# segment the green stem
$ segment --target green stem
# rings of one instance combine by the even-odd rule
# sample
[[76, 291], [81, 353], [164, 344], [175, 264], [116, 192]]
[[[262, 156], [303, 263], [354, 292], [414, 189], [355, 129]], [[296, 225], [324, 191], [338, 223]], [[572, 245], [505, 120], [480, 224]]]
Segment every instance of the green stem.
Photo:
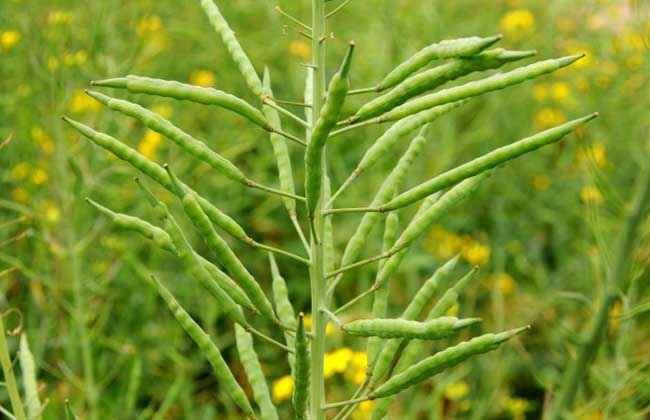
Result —
[[[311, 345], [310, 394], [310, 420], [326, 420], [325, 411], [321, 409], [325, 402], [324, 368], [325, 338], [327, 318], [321, 310], [326, 304], [326, 285], [324, 248], [321, 241], [324, 236], [324, 223], [322, 209], [324, 199], [326, 168], [326, 151], [324, 147], [322, 158], [324, 171], [320, 181], [321, 185], [321, 197], [312, 222], [311, 243], [311, 263], [310, 272], [312, 307], [312, 329], [313, 337]], [[319, 119], [325, 96], [325, 43], [319, 40], [326, 32], [325, 0], [312, 0], [312, 57], [313, 73], [312, 90], [313, 94], [312, 107], [312, 126]]]
[[27, 418], [23, 407], [15, 377], [12, 368], [12, 362], [7, 343], [4, 322], [4, 315], [0, 315], [0, 362], [2, 366], [7, 391], [9, 395], [14, 415], [17, 420], [26, 420]]
[[619, 237], [613, 265], [609, 271], [608, 282], [603, 293], [589, 333], [578, 352], [577, 359], [566, 372], [561, 382], [562, 385], [552, 407], [548, 420], [558, 420], [566, 418], [571, 409], [580, 384], [592, 361], [597, 354], [600, 344], [606, 336], [610, 308], [620, 292], [626, 293], [629, 285], [629, 268], [630, 256], [634, 247], [637, 229], [642, 219], [644, 210], [650, 198], [650, 165], [648, 165], [637, 181], [637, 192], [625, 222], [624, 228]]

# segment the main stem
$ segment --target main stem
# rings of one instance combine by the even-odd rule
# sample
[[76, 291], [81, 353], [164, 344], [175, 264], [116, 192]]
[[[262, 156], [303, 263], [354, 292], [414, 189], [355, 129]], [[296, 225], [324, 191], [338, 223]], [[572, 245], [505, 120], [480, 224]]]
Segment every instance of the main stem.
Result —
[[[318, 206], [314, 214], [313, 227], [311, 234], [311, 248], [310, 252], [312, 264], [310, 270], [312, 306], [312, 332], [311, 355], [310, 420], [325, 420], [325, 413], [322, 407], [325, 402], [324, 367], [326, 316], [321, 310], [326, 304], [326, 282], [323, 241], [324, 235], [324, 223], [322, 209], [324, 199], [326, 167], [326, 151], [324, 147], [322, 156], [323, 164], [323, 174], [320, 179], [321, 193]], [[312, 0], [312, 55], [313, 75], [312, 93], [313, 97], [312, 108], [312, 127], [319, 118], [325, 95], [325, 44], [321, 39], [325, 35], [326, 27], [325, 0]]]

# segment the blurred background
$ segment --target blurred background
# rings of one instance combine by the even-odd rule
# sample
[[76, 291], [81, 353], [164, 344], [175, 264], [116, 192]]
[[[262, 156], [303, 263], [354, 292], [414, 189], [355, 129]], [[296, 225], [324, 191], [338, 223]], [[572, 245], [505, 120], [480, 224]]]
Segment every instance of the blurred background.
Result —
[[[280, 200], [235, 185], [140, 124], [104, 109], [82, 92], [93, 79], [138, 74], [218, 88], [257, 104], [197, 2], [88, 0], [0, 0], [0, 142], [14, 135], [0, 150], [0, 309], [17, 308], [36, 363], [40, 399], [47, 402], [43, 418], [65, 418], [67, 409], [83, 419], [236, 419], [234, 406], [214, 379], [210, 367], [142, 277], [144, 272], [157, 272], [216, 340], [237, 377], [245, 384], [231, 329], [216, 304], [189, 280], [176, 261], [137, 235], [118, 230], [83, 200], [88, 196], [118, 211], [154, 220], [133, 182], [134, 170], [63, 125], [59, 117], [64, 114], [118, 138], [157, 162], [171, 162], [181, 177], [264, 242], [300, 253], [301, 247]], [[634, 184], [648, 158], [650, 10], [646, 1], [618, 0], [354, 0], [331, 21], [328, 57], [337, 64], [351, 38], [358, 44], [351, 84], [357, 89], [376, 83], [398, 63], [437, 39], [503, 33], [500, 47], [538, 50], [539, 59], [586, 52], [588, 56], [568, 69], [503, 91], [485, 95], [433, 124], [427, 134], [430, 139], [407, 181], [410, 186], [492, 149], [597, 110], [602, 117], [558, 144], [510, 163], [484, 184], [478, 193], [435, 226], [408, 256], [390, 289], [390, 313], [397, 316], [420, 284], [448, 257], [461, 254], [460, 274], [472, 265], [480, 266], [480, 275], [453, 313], [484, 318], [479, 330], [494, 331], [526, 324], [534, 325], [532, 332], [495, 353], [477, 358], [402, 395], [393, 409], [393, 419], [539, 419], [566, 366], [572, 362], [584, 328], [594, 313]], [[575, 404], [575, 419], [647, 419], [650, 396], [648, 316], [642, 314], [629, 320], [621, 315], [648, 300], [650, 224], [644, 222], [630, 264], [636, 292], [613, 307], [608, 338]], [[274, 10], [275, 4], [308, 21], [310, 1], [217, 1], [259, 72], [268, 65], [276, 98], [301, 99], [311, 46], [294, 25]], [[130, 97], [173, 121], [267, 184], [277, 185], [275, 163], [267, 134], [226, 111], [160, 98]], [[332, 400], [346, 399], [365, 372], [364, 344], [332, 330], [328, 352], [328, 392]], [[386, 127], [357, 130], [332, 142], [330, 175], [335, 188], [346, 178], [365, 150]], [[404, 140], [340, 198], [341, 207], [366, 205], [406, 145]], [[261, 345], [257, 348], [278, 405], [288, 417], [291, 412], [289, 371], [282, 353]], [[305, 269], [280, 258], [279, 263], [297, 310], [309, 311], [309, 283]], [[343, 303], [372, 284], [375, 267], [367, 266], [345, 277], [335, 298]], [[270, 290], [270, 275], [264, 253], [231, 244], [266, 290]], [[336, 217], [335, 240], [339, 256], [359, 217]], [[369, 98], [357, 95], [345, 105], [350, 114]], [[368, 301], [346, 314], [351, 319], [369, 313]], [[370, 403], [356, 412], [355, 419], [367, 419]], [[5, 388], [0, 386], [0, 405], [10, 407]], [[19, 323], [13, 315], [4, 320], [10, 330]], [[17, 349], [18, 337], [8, 337], [12, 355]], [[295, 163], [302, 158], [300, 149], [290, 146]], [[198, 237], [191, 238], [199, 251], [208, 254]], [[293, 171], [301, 190], [303, 173]], [[379, 228], [367, 242], [380, 241]]]

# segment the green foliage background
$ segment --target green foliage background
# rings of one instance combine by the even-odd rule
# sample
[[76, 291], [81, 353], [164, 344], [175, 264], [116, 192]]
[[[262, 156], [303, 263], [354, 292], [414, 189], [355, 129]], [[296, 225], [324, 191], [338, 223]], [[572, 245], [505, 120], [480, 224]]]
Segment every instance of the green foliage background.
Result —
[[[602, 118], [566, 141], [508, 165], [482, 187], [479, 194], [449, 215], [406, 261], [391, 289], [391, 308], [395, 314], [448, 253], [473, 244], [489, 258], [463, 251], [466, 264], [481, 262], [481, 278], [464, 298], [459, 313], [483, 318], [485, 331], [532, 323], [534, 331], [501, 351], [478, 359], [404, 396], [394, 412], [402, 418], [539, 418], [547, 398], [572, 356], [606, 272], [610, 251], [640, 166], [647, 162], [648, 129], [649, 9], [645, 1], [603, 0], [457, 0], [452, 1], [354, 0], [332, 20], [333, 40], [327, 40], [332, 63], [339, 61], [350, 38], [356, 40], [358, 57], [351, 79], [354, 88], [366, 87], [384, 76], [394, 65], [436, 39], [504, 33], [503, 47], [538, 50], [540, 59], [585, 51], [590, 57], [574, 69], [479, 98], [433, 125], [429, 142], [408, 180], [408, 186], [563, 118], [570, 119], [598, 110]], [[2, 308], [18, 307], [38, 365], [42, 400], [50, 399], [44, 418], [62, 418], [66, 398], [81, 418], [235, 418], [232, 404], [214, 381], [208, 365], [141, 277], [152, 271], [159, 274], [219, 343], [237, 376], [243, 378], [230, 331], [215, 304], [185, 276], [174, 260], [134, 235], [117, 231], [84, 201], [86, 195], [117, 210], [153, 220], [131, 179], [136, 173], [63, 126], [58, 117], [66, 113], [137, 148], [146, 136], [143, 126], [85, 101], [82, 91], [92, 79], [134, 74], [186, 81], [214, 77], [214, 86], [256, 103], [196, 2], [91, 0], [83, 1], [4, 0], [0, 4], [0, 140], [14, 132], [13, 141], [0, 151], [0, 293]], [[642, 418], [650, 403], [647, 361], [650, 351], [647, 316], [624, 324], [613, 314], [609, 339], [576, 406], [576, 418]], [[273, 1], [238, 0], [217, 2], [259, 71], [268, 64], [276, 97], [297, 100], [302, 96], [306, 44], [293, 25], [274, 10]], [[171, 162], [179, 175], [259, 238], [297, 253], [301, 249], [279, 200], [233, 184], [163, 140], [154, 152], [157, 162]], [[224, 110], [139, 96], [136, 102], [170, 112], [172, 121], [237, 163], [244, 171], [269, 185], [278, 184], [267, 134]], [[340, 137], [331, 147], [333, 184], [340, 185], [382, 128], [371, 128]], [[404, 143], [357, 182], [340, 200], [340, 206], [367, 205]], [[646, 222], [634, 260], [638, 291], [618, 314], [647, 296], [650, 235]], [[296, 308], [307, 311], [309, 290], [306, 271], [286, 260], [279, 260]], [[264, 253], [231, 244], [266, 290], [271, 286]], [[367, 288], [373, 279], [370, 266], [347, 276], [336, 298], [340, 304]], [[258, 350], [270, 381], [287, 374], [285, 359], [274, 349], [260, 346]], [[337, 217], [336, 244], [340, 251], [358, 220], [356, 216]], [[354, 387], [344, 375], [328, 380], [329, 392], [343, 400]], [[307, 20], [309, 2], [281, 0], [282, 8]], [[333, 332], [331, 350], [344, 347], [363, 350], [360, 343]], [[349, 113], [365, 102], [361, 95], [347, 103]], [[361, 303], [348, 316], [362, 316], [369, 309]], [[0, 404], [9, 406], [4, 390], [0, 389]], [[15, 43], [6, 34], [13, 30], [19, 35]], [[291, 146], [295, 162], [303, 153]], [[209, 254], [194, 237], [198, 251]], [[367, 241], [379, 243], [380, 233]]]

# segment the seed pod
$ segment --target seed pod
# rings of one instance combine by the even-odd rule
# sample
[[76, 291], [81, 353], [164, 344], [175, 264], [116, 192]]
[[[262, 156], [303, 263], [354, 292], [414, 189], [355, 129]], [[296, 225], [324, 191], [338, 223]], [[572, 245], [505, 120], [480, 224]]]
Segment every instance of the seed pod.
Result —
[[229, 109], [268, 131], [274, 130], [263, 116], [262, 112], [243, 100], [235, 96], [216, 89], [191, 85], [174, 81], [131, 75], [125, 77], [115, 78], [92, 82], [93, 86], [107, 87], [127, 89], [130, 93], [139, 93], [166, 97]]
[[[458, 257], [453, 258], [437, 269], [431, 277], [425, 281], [402, 314], [400, 319], [407, 320], [414, 320], [419, 316], [423, 309], [431, 300], [436, 291], [447, 284], [450, 278], [450, 275], [457, 263]], [[371, 380], [369, 386], [372, 389], [388, 373], [393, 360], [404, 340], [400, 339], [393, 339], [387, 341], [382, 348], [374, 365], [368, 364]]]
[[[116, 213], [109, 209], [87, 198], [87, 201], [103, 213], [110, 217], [113, 223], [119, 227], [125, 229], [135, 231], [154, 242], [158, 247], [175, 255], [179, 255], [171, 240], [170, 236], [162, 229], [136, 217], [120, 213]], [[245, 294], [233, 280], [212, 263], [201, 256], [197, 253], [194, 253], [209, 274], [213, 281], [205, 282], [203, 277], [199, 278], [203, 286], [217, 299], [222, 296], [221, 291], [216, 289], [221, 289], [239, 305], [255, 313], [259, 313]]]
[[23, 379], [23, 383], [25, 402], [26, 415], [31, 420], [41, 420], [41, 403], [38, 396], [37, 373], [33, 355], [30, 350], [27, 336], [24, 332], [20, 337], [19, 358], [20, 367]]
[[355, 43], [350, 43], [350, 46], [339, 71], [335, 74], [330, 82], [325, 103], [318, 119], [315, 123], [311, 132], [311, 137], [305, 153], [305, 190], [309, 217], [312, 219], [321, 194], [322, 172], [322, 153], [331, 130], [336, 126], [343, 105], [345, 101], [349, 85], [348, 75]]
[[355, 118], [359, 120], [365, 120], [382, 114], [425, 92], [432, 90], [448, 82], [475, 72], [499, 68], [506, 63], [530, 57], [536, 54], [536, 51], [510, 51], [498, 48], [482, 52], [475, 56], [460, 58], [415, 75], [407, 79], [385, 94], [367, 103], [356, 112]]
[[[336, 253], [334, 245], [334, 231], [332, 217], [328, 217], [323, 220], [323, 237], [324, 259], [326, 273], [335, 270], [335, 257]], [[330, 199], [332, 194], [331, 189], [331, 182], [329, 176], [325, 173], [324, 180], [324, 202], [327, 203]]]
[[[285, 280], [281, 275], [274, 257], [272, 253], [268, 253], [272, 279], [272, 289], [276, 312], [283, 325], [293, 325], [295, 321], [296, 317], [294, 309], [289, 298], [289, 294]], [[294, 335], [285, 330], [284, 333], [285, 341], [288, 348], [294, 348], [295, 344]], [[289, 352], [287, 354], [292, 373], [294, 369], [294, 354]]]
[[[557, 70], [571, 64], [584, 56], [584, 55], [569, 56], [557, 59], [552, 59], [539, 62], [504, 73], [494, 75], [487, 78], [437, 92], [431, 94], [406, 103], [378, 117], [378, 122], [396, 121], [435, 106], [481, 95], [489, 92], [506, 88]], [[350, 121], [359, 121], [357, 118]]]
[[262, 91], [262, 86], [259, 77], [252, 64], [249, 58], [241, 46], [234, 33], [221, 13], [213, 0], [201, 0], [201, 6], [209, 19], [210, 23], [221, 38], [227, 49], [231, 57], [238, 67], [249, 88], [255, 95], [259, 96]]
[[[103, 133], [98, 132], [87, 126], [63, 116], [64, 120], [83, 135], [99, 146], [109, 151], [121, 159], [129, 163], [134, 167], [151, 178], [172, 193], [177, 194], [165, 170], [159, 165], [153, 162], [115, 138]], [[203, 210], [215, 224], [235, 238], [249, 245], [254, 242], [239, 225], [230, 217], [222, 212], [207, 200], [194, 192], [187, 185], [182, 184], [183, 191], [193, 192], [196, 196]]]
[[502, 343], [517, 335], [531, 328], [527, 326], [496, 334], [486, 334], [448, 348], [427, 358], [411, 367], [405, 371], [392, 377], [378, 388], [369, 394], [369, 399], [383, 398], [393, 395], [407, 388], [417, 384], [441, 372], [458, 364], [472, 356], [488, 352], [496, 349]]
[[[202, 284], [208, 284], [211, 282], [209, 274], [199, 260], [182, 231], [169, 211], [166, 205], [156, 198], [142, 183], [138, 182], [138, 185], [142, 188], [151, 204], [157, 217], [163, 222], [165, 230], [169, 235], [173, 244], [177, 251], [178, 256], [185, 269], [189, 272], [191, 276]], [[218, 287], [213, 290], [219, 295], [218, 300], [223, 307], [225, 313], [235, 322], [243, 326], [249, 326], [240, 307], [224, 292]]]
[[[389, 251], [393, 245], [399, 234], [399, 217], [397, 213], [393, 212], [386, 217], [383, 241], [382, 252]], [[388, 295], [388, 287], [382, 287], [374, 293], [373, 297], [372, 314], [372, 319], [378, 319], [387, 317]], [[367, 366], [374, 366], [375, 361], [381, 350], [382, 340], [376, 337], [370, 337], [367, 342]], [[378, 269], [381, 270], [385, 260], [380, 260]]]
[[[295, 194], [295, 187], [290, 156], [286, 141], [284, 137], [274, 132], [270, 132], [270, 139], [277, 165], [280, 185], [281, 190], [291, 194]], [[278, 112], [273, 108], [267, 105], [263, 105], [262, 110], [265, 117], [274, 130], [282, 130], [281, 121]], [[268, 68], [265, 67], [263, 82], [262, 96], [274, 97], [271, 88], [271, 82]], [[295, 218], [296, 212], [296, 205], [295, 200], [287, 197], [283, 197], [283, 202], [290, 216]]]
[[456, 102], [432, 108], [400, 121], [391, 126], [385, 133], [370, 146], [353, 172], [344, 183], [348, 184], [358, 177], [363, 172], [371, 167], [381, 158], [390, 155], [390, 150], [397, 142], [410, 135], [416, 130], [421, 127], [436, 120], [440, 117], [465, 104], [467, 101]]
[[227, 159], [212, 150], [203, 142], [196, 139], [171, 123], [160, 115], [141, 106], [127, 101], [109, 97], [100, 93], [87, 90], [87, 94], [112, 109], [137, 119], [150, 129], [163, 135], [173, 141], [180, 147], [198, 159], [205, 162], [213, 168], [228, 178], [245, 186], [249, 186], [250, 182], [238, 167]]
[[243, 390], [234, 377], [223, 358], [218, 348], [210, 338], [208, 334], [199, 326], [181, 306], [173, 296], [169, 290], [162, 285], [159, 280], [152, 276], [153, 283], [158, 293], [166, 303], [172, 313], [182, 327], [197, 345], [203, 354], [212, 365], [217, 379], [220, 385], [224, 386], [225, 390], [249, 419], [256, 419], [256, 416]]
[[501, 39], [501, 35], [484, 38], [478, 37], [471, 37], [441, 41], [428, 46], [420, 51], [398, 66], [385, 77], [376, 88], [377, 91], [382, 91], [390, 88], [396, 85], [434, 60], [439, 59], [444, 59], [475, 55]]
[[[422, 134], [427, 125], [425, 125], [421, 132], [412, 140], [409, 146], [391, 172], [386, 178], [373, 200], [370, 207], [376, 207], [387, 202], [399, 188], [407, 172], [412, 166], [414, 159], [419, 155], [427, 140]], [[379, 213], [373, 212], [369, 212], [364, 214], [355, 231], [350, 238], [346, 246], [341, 259], [341, 267], [354, 263], [362, 250], [365, 246], [367, 238], [371, 230], [381, 217]], [[345, 273], [340, 273], [333, 281], [333, 287], [340, 282]]]
[[300, 312], [295, 341], [295, 352], [294, 387], [293, 402], [296, 413], [296, 419], [303, 420], [307, 418], [307, 404], [309, 396], [310, 380], [310, 365], [309, 344], [304, 324], [304, 314]]
[[260, 420], [279, 420], [279, 416], [277, 410], [272, 402], [268, 386], [261, 365], [254, 347], [252, 335], [239, 325], [235, 325], [235, 329], [236, 343], [241, 363], [243, 367], [254, 394], [255, 401], [260, 409]]
[[485, 155], [457, 167], [433, 178], [399, 195], [384, 205], [379, 207], [383, 210], [394, 210], [408, 205], [430, 194], [434, 193], [468, 178], [474, 176], [527, 153], [554, 142], [558, 141], [582, 125], [599, 115], [595, 113], [590, 115], [544, 131], [506, 146], [497, 149]]
[[460, 320], [454, 317], [441, 317], [434, 320], [423, 322], [413, 321], [401, 319], [371, 319], [354, 321], [343, 324], [341, 328], [349, 334], [354, 336], [369, 337], [408, 339], [426, 339], [428, 340], [446, 338], [456, 334], [460, 330], [481, 321], [481, 318], [469, 318]]
[[209, 219], [203, 211], [193, 194], [186, 194], [182, 199], [183, 208], [190, 219], [202, 236], [208, 246], [223, 265], [239, 284], [246, 293], [255, 306], [263, 315], [271, 320], [277, 320], [271, 305], [259, 284], [248, 271], [230, 248], [223, 238], [221, 238], [212, 225]]

